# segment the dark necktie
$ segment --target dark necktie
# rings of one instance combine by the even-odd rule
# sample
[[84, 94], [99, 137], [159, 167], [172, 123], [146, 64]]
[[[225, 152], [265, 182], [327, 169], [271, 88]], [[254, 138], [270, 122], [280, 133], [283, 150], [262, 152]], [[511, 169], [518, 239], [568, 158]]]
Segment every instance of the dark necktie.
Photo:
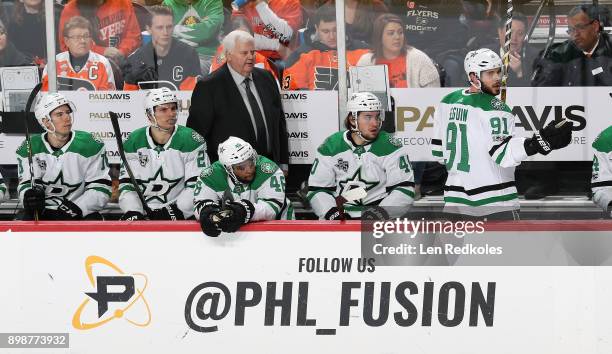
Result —
[[250, 88], [249, 84], [251, 80], [250, 78], [245, 78], [244, 82], [249, 103], [254, 119], [255, 123], [255, 127], [257, 139], [257, 152], [264, 155], [268, 153], [267, 148], [267, 134], [263, 116], [255, 97]]

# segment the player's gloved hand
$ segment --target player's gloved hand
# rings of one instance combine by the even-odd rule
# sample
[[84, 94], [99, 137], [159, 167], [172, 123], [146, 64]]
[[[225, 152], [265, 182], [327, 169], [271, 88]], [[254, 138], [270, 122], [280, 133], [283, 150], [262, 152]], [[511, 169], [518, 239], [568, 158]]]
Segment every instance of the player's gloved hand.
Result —
[[32, 216], [36, 214], [40, 215], [45, 208], [45, 194], [44, 189], [40, 186], [37, 185], [25, 191], [23, 199], [23, 203], [25, 211], [28, 215], [32, 215]]
[[[340, 211], [337, 207], [333, 207], [325, 214], [324, 218], [327, 220], [342, 220], [341, 217]], [[345, 211], [343, 214], [345, 220], [349, 220], [353, 218], [347, 213]]]
[[375, 221], [389, 220], [390, 218], [389, 214], [388, 213], [383, 207], [377, 206], [368, 206], [362, 213], [361, 219], [364, 220], [377, 220]]
[[128, 211], [121, 216], [120, 220], [125, 221], [132, 221], [147, 220], [147, 219], [144, 214], [141, 213], [137, 211]]
[[152, 209], [149, 214], [150, 220], [185, 220], [184, 215], [175, 202], [164, 207], [157, 209]]
[[217, 237], [220, 235], [221, 231], [217, 224], [216, 220], [212, 220], [219, 218], [218, 214], [221, 210], [217, 204], [210, 202], [210, 203], [202, 207], [199, 217], [200, 225], [203, 232], [208, 236], [213, 237]]
[[572, 129], [573, 125], [569, 120], [564, 120], [559, 122], [555, 121], [551, 122], [544, 128], [535, 133], [532, 138], [526, 139], [524, 144], [525, 150], [529, 156], [539, 153], [543, 155], [547, 155], [553, 150], [560, 149], [569, 145], [571, 141]]
[[[221, 214], [226, 214], [219, 223], [219, 227], [225, 232], [234, 232], [238, 231], [241, 226], [248, 223], [252, 218], [254, 214], [255, 208], [253, 204], [249, 200], [243, 199], [242, 200], [229, 202], [226, 204], [225, 208]], [[227, 210], [230, 213], [226, 213]]]
[[81, 208], [71, 201], [65, 198], [59, 206], [56, 211], [56, 216], [57, 220], [79, 220], [83, 218], [83, 216]]

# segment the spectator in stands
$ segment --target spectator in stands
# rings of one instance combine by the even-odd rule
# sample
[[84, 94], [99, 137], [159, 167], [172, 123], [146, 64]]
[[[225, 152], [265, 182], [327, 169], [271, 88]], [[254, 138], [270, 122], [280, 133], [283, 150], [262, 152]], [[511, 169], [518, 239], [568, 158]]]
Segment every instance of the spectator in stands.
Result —
[[[92, 51], [91, 23], [85, 18], [81, 16], [76, 16], [69, 19], [65, 24], [62, 32], [64, 35], [64, 42], [69, 50], [56, 55], [56, 70], [58, 78], [58, 90], [116, 90], [114, 75], [109, 60], [105, 57]], [[43, 85], [42, 90], [48, 90], [48, 84], [47, 67], [45, 66], [42, 79]]]
[[460, 26], [456, 28], [448, 28], [449, 33], [453, 33], [451, 41], [447, 42], [448, 50], [439, 54], [435, 59], [445, 70], [444, 86], [449, 87], [461, 87], [465, 85], [464, 59], [468, 52], [474, 50], [482, 48], [490, 49], [498, 53], [499, 51], [499, 41], [497, 29], [499, 18], [496, 14], [493, 0], [461, 0], [461, 4], [462, 12], [459, 18]]
[[238, 2], [241, 6], [234, 12], [234, 16], [244, 16], [249, 22], [254, 33], [255, 41], [255, 49], [263, 55], [275, 61], [289, 57], [289, 49], [291, 41], [294, 37], [302, 24], [302, 15], [301, 6], [299, 0], [239, 0]]
[[[254, 66], [269, 71], [278, 81], [278, 72], [276, 67], [273, 62], [261, 54], [257, 52], [255, 54], [255, 62]], [[249, 23], [244, 17], [240, 16], [231, 19], [230, 32], [234, 30], [241, 30], [253, 35], [253, 33]], [[221, 44], [217, 49], [216, 53], [211, 63], [210, 72], [211, 73], [220, 68], [226, 61], [223, 44]]]
[[13, 43], [9, 40], [8, 35], [6, 28], [2, 22], [0, 22], [0, 67], [15, 66], [27, 65], [31, 65], [31, 61], [22, 53], [17, 49], [15, 47]]
[[[283, 90], [336, 90], [338, 82], [337, 35], [337, 25], [334, 6], [327, 4], [318, 9], [314, 18], [314, 41], [307, 32], [305, 36], [305, 43], [296, 50], [286, 61], [286, 68], [283, 73], [282, 86]], [[354, 49], [360, 45], [352, 40], [347, 42], [347, 66], [354, 66], [362, 55], [367, 53], [368, 49]]]
[[435, 58], [440, 54], [451, 49], [456, 49], [457, 43], [467, 43], [467, 29], [461, 24], [459, 15], [462, 13], [462, 5], [461, 1], [453, 0], [439, 0], [417, 1], [395, 0], [387, 0], [386, 3], [389, 8], [390, 13], [397, 15], [404, 21], [404, 34], [410, 45], [418, 48], [426, 53], [431, 58]]
[[[124, 90], [139, 90], [139, 83], [145, 81], [168, 81], [175, 87], [168, 87], [174, 90], [193, 90], [199, 76], [201, 76], [199, 59], [195, 49], [173, 38], [173, 12], [168, 6], [157, 5], [149, 8], [151, 15], [151, 22], [147, 26], [147, 30], [151, 35], [151, 41], [140, 48], [127, 58], [128, 64], [123, 70], [125, 82]], [[142, 84], [140, 88], [152, 88], [151, 84], [147, 85]]]
[[[368, 45], [372, 37], [372, 33], [374, 20], [380, 15], [388, 12], [386, 5], [380, 0], [344, 0], [345, 6], [345, 12], [346, 32], [350, 39], [366, 42]], [[335, 0], [331, 0], [327, 3], [334, 6]]]
[[[514, 12], [513, 15], [511, 40], [510, 43], [510, 59], [509, 66], [508, 85], [513, 87], [520, 86], [530, 86], [530, 82], [532, 71], [532, 66], [537, 54], [536, 50], [528, 46], [524, 49], [524, 41], [528, 25], [528, 20], [526, 16], [518, 12]], [[503, 51], [505, 39], [505, 21], [500, 20], [498, 28], [500, 48], [501, 46], [500, 57], [504, 57]], [[523, 49], [526, 55], [523, 57]]]
[[377, 65], [386, 64], [388, 67], [390, 84], [392, 88], [401, 88], [440, 87], [440, 82], [438, 72], [431, 59], [422, 51], [406, 44], [402, 22], [398, 16], [391, 14], [384, 14], [375, 20], [373, 28], [372, 43], [372, 51], [362, 56], [357, 63], [358, 66]]
[[164, 0], [163, 4], [170, 7], [173, 10], [175, 26], [173, 35], [184, 43], [194, 48], [198, 52], [200, 63], [200, 71], [203, 73], [209, 73], [211, 62], [216, 49], [219, 44], [218, 36], [224, 20], [223, 9], [223, 5], [221, 0]]
[[610, 60], [612, 56], [612, 43], [608, 34], [604, 32], [600, 19], [600, 8], [592, 5], [580, 5], [571, 9], [568, 15], [568, 32], [570, 39], [562, 43], [555, 44], [550, 48], [545, 57], [536, 64], [535, 68], [536, 74], [532, 82], [532, 86], [612, 86], [612, 66]]
[[82, 16], [88, 19], [92, 25], [92, 32], [91, 34], [93, 41], [92, 51], [119, 62], [130, 54], [139, 47], [141, 42], [140, 29], [130, 0], [71, 0], [63, 9], [60, 20], [59, 35], [60, 46], [63, 50], [67, 50], [63, 29], [67, 21], [74, 16]]
[[13, 11], [8, 30], [16, 47], [29, 58], [36, 62], [44, 59], [46, 55], [46, 43], [45, 22], [43, 0], [23, 0], [19, 1], [15, 1]]

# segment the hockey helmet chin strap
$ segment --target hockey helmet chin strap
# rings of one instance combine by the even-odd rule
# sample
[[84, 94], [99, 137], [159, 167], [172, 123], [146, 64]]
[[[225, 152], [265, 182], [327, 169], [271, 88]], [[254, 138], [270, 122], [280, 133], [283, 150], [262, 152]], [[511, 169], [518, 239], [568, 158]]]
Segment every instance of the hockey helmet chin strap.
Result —
[[[352, 117], [351, 120], [355, 123], [355, 127], [351, 126], [351, 132], [352, 132], [356, 133], [359, 138], [363, 140], [367, 143], [371, 143], [373, 141], [364, 137], [362, 133], [359, 129], [358, 120], [359, 119], [355, 117], [353, 113], [351, 113]], [[380, 133], [380, 130], [382, 126], [382, 120], [378, 118], [379, 123], [378, 124], [378, 130]], [[360, 112], [356, 113], [359, 114], [359, 113]]]
[[155, 116], [154, 112], [148, 111], [147, 114], [149, 115], [149, 119], [150, 123], [151, 121], [153, 122], [151, 125], [152, 128], [155, 128], [163, 132], [170, 133], [174, 130], [175, 127], [174, 126], [170, 129], [168, 129], [160, 127]]
[[[60, 139], [60, 138], [56, 133], [56, 128], [50, 116], [46, 116], [47, 120], [48, 118], [49, 125], [54, 129], [49, 129], [45, 124], [44, 128], [48, 134], [52, 134], [54, 136], [58, 139]], [[74, 122], [73, 113], [72, 111], [68, 114], [70, 114], [70, 121], [72, 125]], [[71, 130], [70, 132], [72, 132], [72, 127]]]

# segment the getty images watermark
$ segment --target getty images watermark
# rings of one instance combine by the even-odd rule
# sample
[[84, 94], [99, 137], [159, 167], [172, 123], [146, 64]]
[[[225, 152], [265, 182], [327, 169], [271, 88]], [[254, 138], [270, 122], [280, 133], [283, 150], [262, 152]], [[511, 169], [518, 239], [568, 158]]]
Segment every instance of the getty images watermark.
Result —
[[[406, 213], [406, 209], [377, 207], [369, 214], [367, 208], [363, 213], [361, 245], [361, 256], [365, 258], [374, 258], [376, 266], [556, 266], [612, 266], [612, 238], [609, 230], [598, 230], [592, 227], [587, 231], [570, 231], [567, 222], [562, 225], [552, 224], [532, 228], [530, 222], [523, 222], [499, 218], [470, 218], [463, 215], [457, 215], [418, 211]], [[512, 214], [496, 214], [505, 217]], [[497, 212], [492, 207], [490, 212]], [[576, 229], [578, 224], [571, 227]]]

